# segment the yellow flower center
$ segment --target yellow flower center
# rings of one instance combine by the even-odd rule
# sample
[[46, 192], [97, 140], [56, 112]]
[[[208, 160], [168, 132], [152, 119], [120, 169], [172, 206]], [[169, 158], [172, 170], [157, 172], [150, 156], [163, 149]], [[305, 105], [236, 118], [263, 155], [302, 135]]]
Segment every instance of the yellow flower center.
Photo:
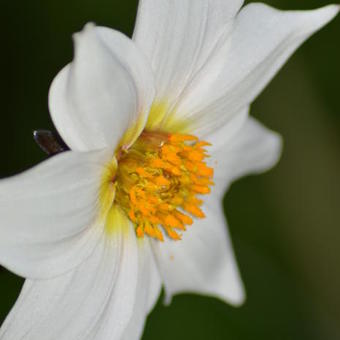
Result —
[[205, 160], [208, 156], [205, 150], [209, 143], [198, 140], [195, 136], [144, 131], [139, 138], [128, 151], [120, 151], [117, 157], [118, 165], [115, 178], [116, 190], [115, 203], [119, 205], [135, 225], [137, 237], [142, 237], [146, 235], [163, 241], [163, 230], [165, 230], [168, 236], [176, 241], [182, 238], [178, 231], [184, 231], [187, 225], [191, 225], [193, 221], [192, 217], [201, 218], [206, 217], [200, 207], [203, 201], [196, 196], [209, 194], [214, 170], [206, 165]]

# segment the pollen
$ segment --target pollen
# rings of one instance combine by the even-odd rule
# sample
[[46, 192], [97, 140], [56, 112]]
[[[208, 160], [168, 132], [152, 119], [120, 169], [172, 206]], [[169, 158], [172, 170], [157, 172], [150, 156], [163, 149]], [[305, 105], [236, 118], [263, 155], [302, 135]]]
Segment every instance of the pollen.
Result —
[[145, 235], [163, 241], [165, 232], [170, 239], [181, 240], [181, 232], [185, 231], [187, 227], [193, 224], [194, 218], [204, 218], [205, 215], [201, 208], [203, 201], [199, 196], [209, 194], [213, 183], [213, 169], [206, 164], [206, 159], [209, 157], [205, 148], [211, 144], [199, 140], [196, 136], [177, 134], [170, 134], [144, 131], [139, 138], [129, 150], [125, 150], [119, 153], [117, 172], [115, 177], [116, 189], [115, 203], [119, 205], [134, 224], [137, 237], [142, 239]]

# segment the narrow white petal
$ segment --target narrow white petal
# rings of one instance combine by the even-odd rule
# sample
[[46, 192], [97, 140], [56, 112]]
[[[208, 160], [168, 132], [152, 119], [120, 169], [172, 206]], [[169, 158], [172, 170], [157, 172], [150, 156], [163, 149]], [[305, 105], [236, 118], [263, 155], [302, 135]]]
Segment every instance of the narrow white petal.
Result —
[[161, 289], [161, 281], [158, 269], [155, 262], [153, 253], [151, 252], [150, 242], [147, 238], [139, 241], [138, 249], [139, 253], [139, 278], [136, 291], [137, 291], [134, 307], [134, 313], [121, 338], [123, 340], [137, 340], [141, 338], [143, 333], [145, 322], [148, 314], [153, 308], [159, 297]]
[[280, 11], [263, 4], [255, 3], [244, 7], [234, 20], [232, 31], [228, 30], [223, 34], [206, 64], [200, 71], [182, 95], [182, 99], [177, 105], [175, 115], [180, 119], [188, 120], [193, 130], [198, 129], [203, 133], [213, 131], [225, 123], [244, 107], [248, 106], [259, 94], [297, 48], [309, 37], [332, 19], [339, 12], [339, 7], [332, 5], [317, 10], [307, 11]]
[[[50, 340], [116, 340], [124, 338], [131, 320], [136, 320], [132, 327], [139, 327], [139, 334], [144, 323], [145, 313], [141, 317], [135, 318], [135, 314], [141, 312], [141, 307], [145, 309], [145, 296], [148, 296], [148, 283], [151, 265], [150, 258], [150, 250], [138, 247], [134, 230], [126, 219], [118, 218], [115, 225], [115, 230], [110, 237], [103, 238], [89, 259], [72, 272], [52, 280], [38, 281], [31, 281], [27, 280], [19, 298], [0, 331], [1, 340], [16, 339], [35, 340], [39, 339]], [[139, 339], [132, 335], [129, 340]]]
[[175, 241], [167, 239], [164, 243], [156, 242], [153, 243], [155, 254], [164, 283], [166, 292], [166, 299], [168, 303], [174, 294], [191, 292], [216, 297], [236, 306], [241, 305], [245, 299], [245, 294], [243, 286], [238, 270], [221, 205], [221, 202], [217, 196], [212, 195], [205, 201], [204, 210], [207, 217], [203, 220], [196, 220], [192, 226], [184, 233], [181, 241]]
[[261, 173], [273, 167], [277, 162], [281, 156], [282, 144], [282, 139], [278, 134], [268, 129], [252, 118], [248, 118], [241, 130], [235, 135], [233, 139], [221, 144], [220, 147], [214, 150], [211, 155], [212, 165], [215, 171], [214, 178], [216, 191], [219, 192], [220, 198], [231, 183], [231, 182], [245, 175]]
[[92, 24], [88, 24], [81, 33], [77, 33], [74, 37], [75, 43], [75, 56], [73, 62], [64, 68], [55, 79], [51, 86], [49, 98], [49, 107], [53, 121], [66, 143], [73, 149], [82, 151], [107, 147], [114, 149], [128, 130], [129, 138], [123, 142], [129, 144], [143, 128], [153, 99], [154, 93], [152, 73], [145, 59], [131, 40], [122, 34], [106, 28], [95, 28]]
[[104, 166], [111, 158], [111, 152], [106, 150], [87, 153], [71, 152], [62, 153], [19, 175], [0, 181], [0, 214], [1, 218], [0, 233], [0, 264], [19, 275], [30, 278], [45, 278], [57, 275], [65, 272], [76, 266], [91, 254], [103, 230], [103, 226], [98, 223], [98, 199], [100, 184]]
[[213, 131], [207, 134], [207, 130], [201, 128], [201, 127], [193, 131], [194, 134], [207, 141], [212, 145], [208, 149], [209, 153], [219, 149], [232, 142], [242, 128], [243, 128], [249, 117], [250, 106], [244, 108], [238, 112], [225, 124], [220, 126]]
[[157, 101], [167, 101], [170, 105], [175, 103], [177, 99], [196, 73], [206, 61], [221, 33], [230, 27], [230, 21], [236, 14], [242, 5], [243, 0], [167, 0], [140, 0], [136, 26], [133, 38], [150, 60], [156, 79]]
[[128, 38], [119, 32], [105, 27], [97, 27], [96, 30], [101, 39], [110, 50], [112, 54], [117, 56], [124, 64], [124, 66], [132, 76], [138, 91], [138, 99], [137, 116], [132, 116], [128, 131], [125, 133], [123, 142], [126, 147], [132, 144], [142, 131], [148, 117], [150, 106], [154, 99], [155, 92], [154, 83], [154, 77], [149, 60], [145, 56], [139, 49], [132, 40]]

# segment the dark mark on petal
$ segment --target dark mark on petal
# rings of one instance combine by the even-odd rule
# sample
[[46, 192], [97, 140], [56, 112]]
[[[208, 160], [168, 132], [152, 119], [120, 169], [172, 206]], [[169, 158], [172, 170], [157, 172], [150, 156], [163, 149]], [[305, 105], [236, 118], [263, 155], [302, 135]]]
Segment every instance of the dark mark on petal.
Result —
[[56, 154], [70, 150], [68, 146], [65, 143], [57, 132], [55, 132], [47, 130], [35, 130], [33, 133], [34, 139], [41, 149], [50, 156], [56, 155]]

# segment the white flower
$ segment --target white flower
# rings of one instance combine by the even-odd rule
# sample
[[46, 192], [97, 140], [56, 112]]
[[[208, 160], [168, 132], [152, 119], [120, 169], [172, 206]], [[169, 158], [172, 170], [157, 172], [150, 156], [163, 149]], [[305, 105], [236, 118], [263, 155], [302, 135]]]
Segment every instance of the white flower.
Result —
[[[141, 337], [146, 317], [154, 305], [164, 284], [167, 300], [177, 293], [192, 292], [214, 296], [234, 305], [242, 305], [245, 295], [226, 228], [221, 202], [222, 195], [233, 180], [249, 173], [259, 173], [272, 167], [278, 159], [281, 146], [280, 137], [248, 116], [249, 105], [267, 84], [287, 59], [303, 41], [333, 18], [340, 9], [335, 5], [312, 11], [281, 12], [262, 4], [250, 4], [241, 9], [243, 0], [141, 0], [133, 40], [116, 31], [88, 24], [82, 32], [75, 35], [75, 56], [73, 62], [63, 69], [52, 84], [49, 101], [52, 118], [61, 136], [72, 150], [53, 157], [27, 172], [0, 182], [0, 263], [17, 274], [27, 278], [20, 296], [0, 331], [0, 339], [66, 339], [137, 339]], [[202, 195], [204, 217], [197, 196]], [[210, 153], [209, 166], [206, 162], [205, 148]], [[211, 186], [212, 169], [213, 166], [215, 186]]]

